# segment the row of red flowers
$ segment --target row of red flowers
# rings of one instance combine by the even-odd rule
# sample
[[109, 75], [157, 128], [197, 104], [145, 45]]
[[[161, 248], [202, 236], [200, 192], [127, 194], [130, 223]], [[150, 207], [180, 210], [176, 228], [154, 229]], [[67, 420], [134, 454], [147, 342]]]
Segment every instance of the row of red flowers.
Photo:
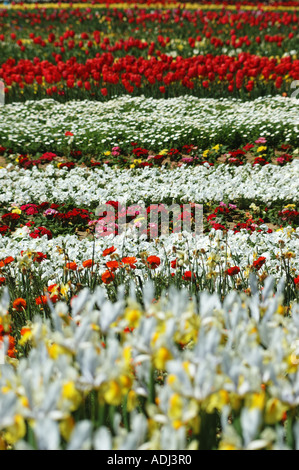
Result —
[[291, 80], [299, 80], [299, 60], [292, 60], [291, 56], [280, 59], [256, 56], [246, 53], [241, 53], [236, 57], [207, 55], [203, 56], [199, 55], [191, 58], [174, 57], [164, 54], [148, 59], [125, 56], [116, 61], [111, 53], [103, 53], [92, 59], [87, 59], [85, 63], [78, 63], [75, 57], [64, 63], [59, 55], [55, 56], [56, 64], [37, 58], [33, 61], [21, 60], [17, 63], [12, 59], [7, 60], [0, 69], [0, 76], [6, 84], [5, 92], [10, 93], [9, 87], [13, 86], [17, 90], [21, 90], [27, 85], [37, 84], [42, 88], [46, 88], [48, 94], [58, 93], [63, 95], [64, 89], [83, 88], [90, 92], [100, 89], [102, 95], [106, 97], [108, 90], [120, 90], [116, 85], [122, 85], [122, 90], [131, 93], [136, 89], [150, 85], [159, 85], [160, 93], [165, 93], [167, 87], [175, 83], [192, 90], [198, 87], [206, 89], [212, 86], [216, 89], [221, 81], [229, 91], [238, 90], [245, 88], [249, 93], [254, 87], [263, 85], [266, 89], [275, 86], [278, 90], [284, 85], [289, 85]]
[[[134, 205], [134, 216], [131, 209], [123, 206], [118, 201], [106, 201], [105, 211], [97, 216], [94, 211], [62, 204], [51, 204], [47, 201], [40, 204], [31, 203], [12, 208], [8, 213], [6, 208], [1, 209], [2, 214], [0, 225], [0, 235], [5, 236], [12, 234], [16, 236], [22, 236], [26, 233], [32, 238], [39, 238], [45, 236], [49, 239], [60, 234], [82, 231], [88, 233], [93, 233], [97, 236], [107, 236], [111, 234], [116, 234], [128, 224], [132, 225], [137, 218], [136, 227], [146, 234], [150, 235], [157, 232], [157, 236], [162, 227], [161, 222], [155, 222], [155, 217], [167, 210], [163, 204], [151, 204], [146, 209], [146, 215], [141, 206]], [[237, 233], [243, 229], [250, 233], [262, 231], [267, 228], [260, 226], [271, 223], [273, 227], [292, 226], [297, 227], [299, 223], [299, 213], [296, 209], [296, 204], [282, 208], [280, 204], [274, 208], [262, 207], [258, 208], [258, 215], [247, 206], [240, 208], [235, 204], [222, 202], [218, 204], [210, 204], [204, 207], [203, 227], [206, 233], [212, 229], [226, 231], [230, 229]], [[195, 219], [195, 203], [189, 207], [180, 206], [180, 214], [178, 214], [169, 221], [170, 225], [167, 229], [175, 233], [181, 232], [182, 220], [191, 227]], [[270, 233], [274, 230], [268, 226], [267, 232]], [[142, 217], [142, 224], [138, 220], [138, 216]]]
[[[212, 34], [222, 35], [238, 33], [243, 30], [261, 32], [269, 30], [269, 26], [279, 33], [282, 27], [287, 27], [296, 31], [298, 27], [298, 17], [296, 11], [287, 12], [259, 11], [257, 15], [256, 11], [241, 11], [219, 10], [215, 11], [209, 10], [192, 10], [176, 8], [165, 10], [158, 9], [149, 11], [141, 8], [127, 9], [119, 9], [113, 8], [102, 12], [104, 19], [104, 31], [107, 31], [105, 24], [114, 23], [121, 27], [126, 26], [126, 30], [134, 28], [136, 24], [144, 26], [148, 23], [156, 23], [161, 25], [160, 30], [165, 24], [171, 24], [180, 34], [180, 38], [186, 31], [182, 28], [185, 22], [192, 31], [204, 33], [208, 39]], [[76, 29], [76, 34], [84, 32], [85, 38], [80, 39], [92, 39], [91, 28], [98, 28], [98, 13], [89, 9], [81, 10], [58, 10], [36, 9], [38, 10], [16, 11], [0, 10], [0, 19], [8, 19], [14, 23], [15, 30], [22, 30], [22, 37], [32, 31], [33, 26], [45, 40], [48, 31], [54, 31], [57, 39], [62, 40], [61, 27], [57, 30], [54, 25], [65, 24], [74, 17], [79, 20]], [[65, 34], [69, 31], [69, 37], [74, 37], [73, 28], [66, 28]], [[5, 26], [9, 33], [8, 24], [3, 23], [5, 32]], [[39, 24], [46, 27], [41, 31]], [[231, 29], [224, 28], [227, 24]], [[89, 23], [87, 27], [84, 22]], [[103, 28], [100, 33], [103, 34]]]

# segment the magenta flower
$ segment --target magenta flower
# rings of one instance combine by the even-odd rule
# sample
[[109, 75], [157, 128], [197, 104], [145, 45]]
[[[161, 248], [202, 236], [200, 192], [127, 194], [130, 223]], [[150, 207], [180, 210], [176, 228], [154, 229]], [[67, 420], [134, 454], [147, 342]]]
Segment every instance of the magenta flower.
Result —
[[267, 141], [264, 137], [260, 137], [254, 142], [257, 144], [263, 144], [267, 142]]

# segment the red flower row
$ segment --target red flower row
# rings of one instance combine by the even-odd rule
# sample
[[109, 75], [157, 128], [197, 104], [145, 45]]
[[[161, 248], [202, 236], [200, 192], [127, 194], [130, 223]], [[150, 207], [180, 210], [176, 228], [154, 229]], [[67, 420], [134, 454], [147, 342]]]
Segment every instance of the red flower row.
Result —
[[[42, 86], [44, 80], [47, 85], [55, 85], [50, 88], [53, 92], [58, 90], [55, 84], [61, 84], [69, 88], [84, 86], [86, 90], [90, 90], [92, 86], [101, 87], [103, 82], [112, 86], [121, 83], [128, 93], [132, 93], [135, 87], [140, 88], [143, 84], [147, 85], [156, 83], [167, 86], [173, 83], [177, 82], [190, 89], [194, 89], [194, 80], [201, 79], [203, 87], [208, 88], [213, 81], [227, 82], [229, 91], [233, 91], [234, 87], [239, 89], [245, 86], [247, 91], [251, 91], [257, 82], [261, 81], [274, 83], [276, 88], [280, 88], [285, 78], [296, 80], [299, 79], [299, 60], [292, 60], [291, 56], [280, 59], [254, 56], [248, 53], [241, 53], [236, 58], [223, 55], [215, 56], [209, 54], [205, 56], [201, 55], [189, 58], [178, 57], [174, 58], [161, 53], [159, 59], [154, 57], [147, 59], [140, 57], [127, 56], [120, 58], [116, 61], [111, 53], [103, 53], [92, 59], [88, 59], [84, 64], [77, 62], [75, 56], [66, 62], [62, 61], [61, 56], [55, 55], [56, 64], [36, 58], [32, 61], [28, 60], [21, 60], [17, 63], [12, 59], [8, 59], [0, 69], [0, 78], [4, 80], [7, 87], [16, 84], [21, 88], [35, 82]], [[104, 87], [102, 92], [104, 96], [108, 90]], [[6, 92], [10, 91], [6, 87]]]

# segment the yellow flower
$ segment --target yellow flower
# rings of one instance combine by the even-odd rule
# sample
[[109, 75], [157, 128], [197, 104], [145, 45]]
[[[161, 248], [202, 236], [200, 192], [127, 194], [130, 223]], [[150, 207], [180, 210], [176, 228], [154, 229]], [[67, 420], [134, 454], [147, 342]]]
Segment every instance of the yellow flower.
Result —
[[20, 209], [16, 208], [11, 211], [12, 213], [21, 214], [22, 211]]
[[13, 444], [15, 443], [24, 437], [26, 433], [26, 425], [24, 419], [20, 414], [16, 414], [14, 418], [14, 424], [8, 427], [5, 433], [4, 432], [4, 437], [5, 441], [9, 444]]
[[19, 341], [19, 345], [22, 346], [23, 346], [32, 339], [33, 335], [32, 331], [28, 328], [29, 329], [25, 328], [23, 329], [26, 330], [22, 335], [22, 336]]
[[29, 402], [27, 397], [23, 396], [20, 399], [22, 406], [26, 408], [29, 408]]
[[132, 350], [131, 346], [126, 346], [125, 348], [124, 346], [123, 353], [123, 357], [126, 365], [128, 366], [130, 364], [131, 360], [131, 356]]
[[177, 380], [177, 378], [175, 374], [169, 374], [167, 378], [167, 382], [169, 385], [173, 385]]
[[299, 363], [299, 358], [296, 354], [295, 352], [292, 353], [288, 355], [287, 360], [288, 367], [287, 371], [289, 374], [297, 372]]
[[130, 390], [128, 393], [127, 400], [127, 409], [130, 413], [133, 409], [135, 409], [138, 404], [138, 401], [136, 392], [134, 390]]
[[205, 404], [206, 404], [206, 412], [209, 413], [213, 413], [215, 409], [221, 411], [224, 406], [228, 404], [229, 404], [229, 395], [227, 391], [225, 390], [221, 390], [215, 393], [214, 393], [208, 397]]
[[256, 408], [262, 410], [264, 409], [265, 405], [265, 392], [263, 391], [259, 393], [255, 392], [247, 395], [245, 399], [245, 407], [247, 407], [251, 409]]
[[219, 151], [220, 147], [220, 145], [218, 144], [216, 145], [213, 147], [212, 146], [212, 150]]
[[175, 430], [176, 428], [176, 430], [183, 426], [183, 422], [179, 420], [174, 420], [172, 424]]
[[70, 353], [66, 348], [55, 343], [51, 344], [53, 345], [48, 346], [48, 353], [51, 358], [55, 360], [59, 357], [59, 355]]
[[262, 152], [268, 149], [267, 148], [266, 146], [260, 146], [259, 148], [258, 146], [257, 152]]
[[61, 295], [62, 295], [67, 298], [67, 294], [70, 288], [70, 287], [69, 283], [65, 284], [62, 283], [60, 287], [60, 289]]
[[71, 409], [72, 411], [78, 408], [81, 402], [81, 395], [76, 388], [74, 382], [72, 381], [68, 381], [70, 382], [66, 382], [63, 386], [62, 393], [62, 397], [72, 403]]
[[74, 417], [70, 416], [60, 422], [59, 426], [61, 435], [66, 440], [64, 441], [69, 441], [71, 435], [75, 425]]
[[285, 309], [283, 305], [279, 305], [277, 311], [278, 314], [283, 315], [284, 315], [285, 311]]
[[183, 400], [182, 399], [178, 393], [174, 393], [170, 398], [169, 400], [169, 404], [168, 415], [171, 420], [180, 420], [182, 415], [183, 404]]
[[126, 394], [132, 386], [132, 378], [127, 375], [123, 374], [119, 376], [119, 381], [122, 391], [122, 395]]
[[109, 151], [107, 151], [105, 152], [104, 153], [105, 156], [110, 156], [111, 154], [111, 152]]
[[164, 347], [160, 347], [156, 353], [155, 353], [153, 358], [155, 367], [158, 369], [162, 370], [166, 368], [165, 367], [166, 362], [172, 358], [172, 356], [170, 352], [167, 348], [163, 346]]
[[105, 384], [104, 390], [104, 394], [103, 395], [106, 402], [107, 403], [116, 406], [121, 404], [122, 397], [122, 393], [121, 388], [119, 384], [116, 380], [112, 380]]
[[219, 445], [218, 449], [222, 451], [229, 450], [238, 450], [238, 447], [234, 444], [229, 442], [223, 441], [222, 440], [219, 444]]
[[231, 406], [234, 411], [238, 411], [241, 407], [242, 403], [242, 397], [236, 393], [230, 393], [230, 402]]
[[288, 408], [286, 405], [282, 404], [280, 400], [276, 398], [272, 398], [267, 401], [265, 409], [265, 423], [271, 425], [272, 425], [282, 420], [283, 417]]
[[134, 327], [134, 328], [138, 326], [142, 313], [140, 310], [128, 307], [125, 311], [124, 314], [124, 316], [127, 322], [129, 327]]

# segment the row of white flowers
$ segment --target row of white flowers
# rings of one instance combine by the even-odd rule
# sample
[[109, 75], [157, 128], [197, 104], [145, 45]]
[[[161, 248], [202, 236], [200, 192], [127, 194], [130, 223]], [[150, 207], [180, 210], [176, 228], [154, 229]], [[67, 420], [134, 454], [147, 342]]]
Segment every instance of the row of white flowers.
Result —
[[242, 199], [261, 201], [268, 204], [275, 201], [298, 201], [299, 195], [298, 191], [299, 161], [295, 159], [291, 164], [281, 167], [271, 164], [264, 166], [254, 166], [247, 164], [242, 167], [230, 167], [224, 164], [213, 167], [205, 166], [189, 167], [183, 166], [170, 171], [165, 168], [151, 168], [123, 170], [116, 170], [105, 166], [101, 168], [90, 168], [77, 167], [68, 172], [66, 169], [58, 169], [52, 164], [47, 166], [45, 170], [40, 170], [35, 167], [31, 170], [17, 169], [10, 167], [0, 169], [0, 179], [1, 183], [0, 202], [20, 204], [29, 203], [40, 203], [45, 201], [61, 203], [69, 201], [78, 207], [79, 205], [100, 204], [113, 200], [128, 204], [147, 203], [196, 202], [221, 201], [225, 198], [235, 201]]
[[[288, 97], [266, 97], [244, 102], [236, 99], [201, 99], [191, 96], [183, 96], [167, 100], [139, 97], [122, 96], [105, 102], [87, 101], [72, 101], [65, 103], [59, 103], [52, 99], [15, 103], [0, 107], [0, 141], [1, 145], [21, 148], [23, 153], [27, 151], [64, 151], [71, 146], [87, 151], [94, 151], [110, 150], [112, 146], [118, 145], [127, 150], [131, 142], [135, 142], [155, 150], [165, 147], [175, 147], [185, 143], [197, 145], [202, 149], [210, 142], [226, 144], [238, 141], [248, 142], [252, 139], [262, 136], [276, 142], [296, 142], [299, 135], [299, 100]], [[73, 133], [73, 137], [65, 136], [66, 131]]]

